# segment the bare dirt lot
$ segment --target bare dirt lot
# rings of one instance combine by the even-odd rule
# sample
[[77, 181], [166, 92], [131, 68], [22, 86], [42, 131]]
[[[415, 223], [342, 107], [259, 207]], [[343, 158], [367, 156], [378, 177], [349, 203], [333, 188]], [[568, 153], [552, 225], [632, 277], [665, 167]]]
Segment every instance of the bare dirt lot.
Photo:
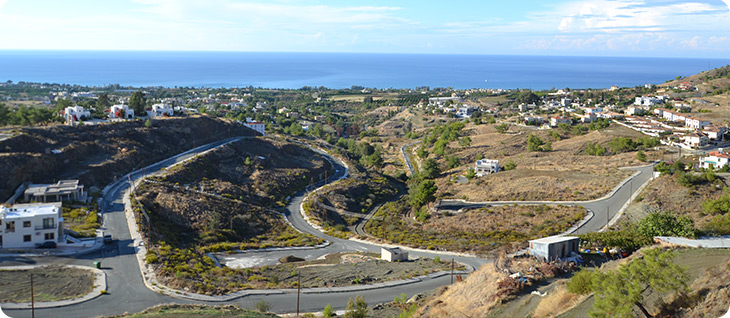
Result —
[[443, 270], [450, 270], [450, 263], [445, 261], [436, 262], [432, 259], [423, 258], [401, 262], [390, 262], [379, 259], [379, 255], [371, 253], [366, 254], [360, 253], [336, 253], [327, 255], [325, 259], [284, 264], [273, 266], [265, 266], [257, 270], [260, 276], [268, 278], [266, 280], [252, 283], [264, 287], [281, 288], [296, 287], [297, 271], [301, 277], [301, 283], [303, 288], [316, 287], [336, 287], [378, 283], [420, 276]]
[[0, 298], [1, 302], [23, 303], [31, 301], [30, 286], [30, 275], [33, 275], [35, 302], [43, 302], [54, 301], [78, 298], [92, 291], [93, 288], [94, 276], [91, 271], [75, 268], [59, 266], [48, 266], [25, 270], [0, 270]]
[[[561, 132], [556, 129], [545, 131], [512, 126], [509, 132], [503, 134], [496, 132], [494, 125], [467, 126], [472, 141], [470, 146], [463, 147], [454, 142], [450, 146], [461, 160], [461, 166], [447, 171], [437, 180], [440, 196], [447, 198], [459, 198], [471, 201], [522, 200], [589, 200], [602, 197], [633, 172], [618, 168], [646, 164], [637, 160], [635, 151], [601, 156], [588, 155], [584, 152], [588, 143], [597, 143], [604, 146], [615, 137], [625, 137], [636, 138], [644, 136], [627, 128], [615, 124], [607, 128], [575, 136]], [[472, 168], [476, 159], [481, 158], [499, 160], [501, 167], [508, 162], [514, 162], [516, 169], [485, 176], [462, 184], [454, 182], [456, 177], [466, 175], [468, 168]], [[527, 138], [531, 133], [545, 141], [551, 140], [553, 150], [549, 152], [527, 152]], [[561, 136], [559, 140], [549, 135], [555, 132]], [[655, 155], [651, 151], [645, 151], [650, 159]]]

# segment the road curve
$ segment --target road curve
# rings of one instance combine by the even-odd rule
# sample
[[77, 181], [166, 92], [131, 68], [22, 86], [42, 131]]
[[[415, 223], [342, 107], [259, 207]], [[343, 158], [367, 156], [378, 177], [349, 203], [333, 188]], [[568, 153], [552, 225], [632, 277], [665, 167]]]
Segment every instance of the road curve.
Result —
[[[220, 302], [207, 302], [176, 298], [156, 293], [148, 289], [144, 284], [136, 257], [136, 243], [131, 237], [124, 211], [123, 195], [129, 186], [128, 179], [133, 181], [190, 158], [200, 153], [246, 137], [239, 137], [224, 140], [201, 146], [131, 173], [119, 179], [105, 188], [102, 209], [104, 231], [115, 238], [114, 242], [97, 252], [77, 257], [8, 257], [0, 258], [1, 266], [45, 264], [72, 264], [90, 266], [93, 261], [101, 261], [108, 278], [108, 294], [83, 303], [56, 308], [39, 309], [35, 312], [42, 317], [82, 317], [106, 315], [116, 315], [128, 312], [137, 312], [159, 304], [178, 303], [220, 304]], [[435, 278], [424, 278], [419, 282], [387, 288], [360, 291], [312, 294], [302, 294], [299, 307], [303, 312], [320, 310], [328, 304], [340, 309], [345, 307], [349, 299], [361, 294], [369, 304], [388, 302], [402, 293], [412, 295], [448, 284], [450, 280], [449, 275]], [[321, 237], [331, 242], [329, 246], [317, 252], [328, 253], [342, 251], [362, 251], [379, 252], [381, 247], [372, 244], [341, 239], [329, 236], [315, 229], [306, 222], [299, 211], [299, 207], [306, 194], [303, 190], [293, 197], [286, 209], [286, 217], [293, 226], [301, 231]], [[244, 308], [253, 308], [256, 303], [263, 299], [270, 303], [274, 312], [293, 312], [296, 306], [296, 294], [289, 291], [282, 294], [259, 296], [249, 296], [225, 302], [229, 304], [237, 304]], [[411, 256], [430, 257], [440, 256], [444, 261], [453, 258], [457, 261], [476, 268], [489, 261], [480, 258], [453, 256], [445, 253], [431, 252], [410, 252]], [[338, 171], [333, 179], [337, 179], [347, 174], [344, 163], [324, 153], [330, 158]], [[31, 317], [31, 310], [3, 310], [12, 317]]]

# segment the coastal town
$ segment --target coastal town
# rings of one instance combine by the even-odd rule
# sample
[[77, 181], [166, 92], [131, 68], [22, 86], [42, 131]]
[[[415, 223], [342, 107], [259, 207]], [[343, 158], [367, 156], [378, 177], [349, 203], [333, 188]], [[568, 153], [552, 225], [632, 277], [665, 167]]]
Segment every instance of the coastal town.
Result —
[[[154, 297], [203, 303], [226, 301], [252, 306], [258, 312], [291, 312], [293, 296], [326, 294], [334, 298], [305, 306], [312, 315], [331, 303], [354, 313], [354, 300], [364, 291], [384, 292], [382, 297], [367, 296], [377, 306], [358, 305], [374, 317], [413, 312], [425, 317], [439, 317], [459, 306], [458, 293], [493, 279], [501, 284], [478, 291], [494, 302], [473, 307], [472, 314], [494, 310], [521, 311], [519, 303], [534, 298], [538, 303], [554, 301], [540, 293], [576, 300], [557, 311], [584, 315], [592, 306], [586, 295], [602, 292], [570, 287], [586, 273], [602, 270], [600, 264], [619, 264], [648, 257], [680, 257], [699, 259], [692, 272], [701, 277], [728, 257], [722, 235], [730, 235], [723, 187], [729, 166], [727, 100], [711, 91], [725, 68], [659, 84], [603, 89], [553, 89], [549, 90], [418, 88], [414, 89], [328, 88], [277, 89], [237, 88], [89, 87], [7, 81], [0, 85], [0, 148], [7, 178], [0, 186], [0, 260], [15, 265], [12, 255], [27, 255], [40, 264], [63, 256], [82, 266], [74, 275], [105, 275], [108, 282], [100, 292], [76, 286], [55, 301], [79, 314], [85, 301], [114, 303], [121, 279], [134, 281], [134, 291], [148, 296], [137, 311], [160, 304]], [[0, 304], [12, 313], [25, 313], [36, 301], [22, 298]], [[390, 301], [391, 286], [403, 286], [413, 301]], [[634, 309], [662, 310], [662, 304], [644, 299]], [[450, 286], [442, 291], [423, 290], [430, 283]], [[684, 258], [661, 266], [687, 266]], [[661, 251], [657, 246], [674, 246], [678, 251]], [[707, 284], [699, 279], [682, 284]], [[687, 194], [671, 195], [672, 188]]]

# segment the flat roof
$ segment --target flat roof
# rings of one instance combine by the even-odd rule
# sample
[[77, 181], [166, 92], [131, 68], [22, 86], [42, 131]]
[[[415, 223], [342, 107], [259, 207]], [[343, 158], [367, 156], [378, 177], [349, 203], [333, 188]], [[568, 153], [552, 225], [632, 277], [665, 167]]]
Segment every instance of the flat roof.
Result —
[[62, 180], [54, 184], [32, 184], [28, 186], [24, 193], [27, 194], [37, 195], [48, 194], [61, 194], [74, 192], [84, 187], [81, 185], [80, 187], [78, 180]]
[[570, 236], [554, 235], [556, 236], [551, 236], [533, 240], [531, 240], [528, 242], [543, 244], [548, 244], [561, 242], [579, 239], [579, 237], [574, 236]]
[[58, 202], [54, 202], [50, 203], [21, 204], [17, 204], [9, 207], [0, 206], [0, 212], [5, 213], [5, 219], [14, 218], [23, 218], [36, 216], [49, 215], [57, 216], [58, 212], [62, 205], [62, 203]]

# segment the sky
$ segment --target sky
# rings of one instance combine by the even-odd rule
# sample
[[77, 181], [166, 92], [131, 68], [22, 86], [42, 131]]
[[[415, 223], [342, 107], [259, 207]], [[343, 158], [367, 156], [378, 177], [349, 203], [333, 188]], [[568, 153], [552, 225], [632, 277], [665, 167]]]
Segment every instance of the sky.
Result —
[[200, 51], [309, 52], [408, 53], [433, 54], [493, 54], [593, 56], [702, 57], [730, 57], [730, 0], [600, 0], [584, 1], [532, 0], [490, 1], [372, 0], [368, 1], [284, 0], [253, 1], [241, 0], [120, 0], [110, 1], [88, 0], [47, 1], [33, 0], [0, 0], [0, 50], [145, 50]]

